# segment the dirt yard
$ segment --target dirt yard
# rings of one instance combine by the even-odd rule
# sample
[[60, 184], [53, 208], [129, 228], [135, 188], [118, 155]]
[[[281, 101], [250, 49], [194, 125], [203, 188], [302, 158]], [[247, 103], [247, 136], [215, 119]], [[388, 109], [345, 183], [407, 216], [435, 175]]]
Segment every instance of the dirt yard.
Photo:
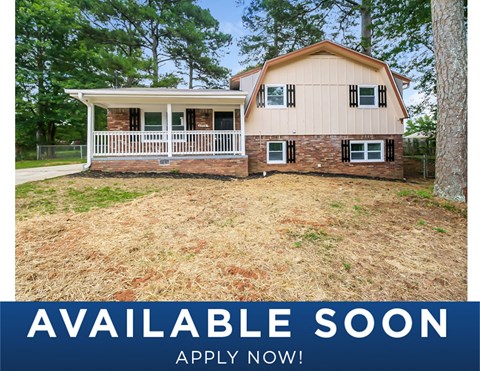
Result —
[[161, 301], [165, 300], [303, 301], [467, 300], [467, 225], [465, 205], [446, 202], [431, 196], [431, 183], [410, 183], [303, 175], [277, 174], [269, 177], [232, 180], [165, 178], [101, 178], [67, 177], [17, 186], [16, 267], [16, 300]]

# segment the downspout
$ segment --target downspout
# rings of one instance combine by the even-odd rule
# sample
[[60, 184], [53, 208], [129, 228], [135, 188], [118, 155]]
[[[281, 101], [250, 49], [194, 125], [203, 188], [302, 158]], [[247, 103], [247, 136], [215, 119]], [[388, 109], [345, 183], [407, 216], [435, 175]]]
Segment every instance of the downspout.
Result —
[[83, 167], [84, 171], [90, 168], [92, 160], [93, 146], [92, 140], [93, 136], [93, 132], [94, 106], [93, 104], [84, 99], [82, 92], [78, 92], [78, 100], [85, 104], [88, 110], [87, 117], [87, 163]]

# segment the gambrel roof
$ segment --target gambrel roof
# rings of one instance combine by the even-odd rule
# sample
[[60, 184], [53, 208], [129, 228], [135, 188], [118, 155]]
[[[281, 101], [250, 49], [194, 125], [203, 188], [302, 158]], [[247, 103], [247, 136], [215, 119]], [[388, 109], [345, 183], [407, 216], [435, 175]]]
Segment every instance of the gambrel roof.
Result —
[[[376, 69], [376, 70], [384, 68], [390, 81], [405, 119], [409, 117], [408, 113], [400, 92], [395, 82], [395, 77], [407, 84], [412, 80], [403, 75], [391, 71], [387, 63], [375, 58], [366, 55], [351, 49], [328, 40], [326, 40], [266, 61], [263, 66], [243, 72], [233, 76], [231, 81], [236, 82], [241, 78], [260, 71], [260, 74], [253, 91], [252, 97], [256, 96], [269, 68], [278, 64], [287, 62], [292, 59], [321, 52], [326, 52], [341, 56]], [[252, 108], [253, 97], [247, 104], [246, 112], [247, 117]]]

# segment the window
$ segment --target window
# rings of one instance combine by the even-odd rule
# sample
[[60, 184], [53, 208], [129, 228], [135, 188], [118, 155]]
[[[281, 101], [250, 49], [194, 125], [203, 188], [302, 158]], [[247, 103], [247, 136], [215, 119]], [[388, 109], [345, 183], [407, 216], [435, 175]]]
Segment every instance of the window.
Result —
[[185, 130], [184, 119], [184, 113], [182, 112], [172, 112], [172, 131], [183, 131]]
[[[175, 132], [185, 132], [184, 114], [183, 112], [172, 112], [172, 131]], [[175, 133], [172, 135], [173, 141], [185, 141], [186, 137], [184, 133], [180, 134], [181, 133]]]
[[277, 141], [279, 142], [268, 142], [267, 145], [267, 163], [270, 164], [285, 164], [286, 162], [286, 142], [282, 141]]
[[[144, 131], [161, 131], [165, 132], [168, 130], [167, 121], [167, 112], [144, 112]], [[172, 132], [183, 132], [181, 133], [174, 133], [172, 137], [173, 141], [185, 141], [186, 137], [184, 133], [186, 128], [185, 129], [185, 125], [184, 112], [172, 112]], [[163, 134], [152, 134], [150, 135], [145, 135], [145, 141], [167, 141], [167, 135]]]
[[162, 131], [162, 112], [145, 112], [145, 121], [144, 130], [147, 131]]
[[266, 107], [273, 108], [286, 108], [286, 90], [285, 85], [266, 85]]
[[377, 87], [375, 86], [359, 86], [359, 107], [362, 108], [375, 108], [378, 106]]
[[[144, 131], [162, 131], [163, 127], [162, 112], [144, 112]], [[149, 142], [154, 141], [158, 141], [162, 139], [162, 134], [149, 134], [144, 136], [144, 141]]]
[[383, 141], [350, 141], [350, 162], [382, 162], [384, 158], [383, 151], [384, 153]]

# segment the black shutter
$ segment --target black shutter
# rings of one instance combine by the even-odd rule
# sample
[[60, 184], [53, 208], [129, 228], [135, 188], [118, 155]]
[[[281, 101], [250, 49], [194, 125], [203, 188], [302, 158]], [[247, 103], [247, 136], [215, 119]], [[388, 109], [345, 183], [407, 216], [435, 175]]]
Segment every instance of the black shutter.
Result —
[[386, 86], [384, 85], [379, 85], [378, 87], [378, 91], [379, 107], [387, 107], [387, 101]]
[[342, 153], [342, 162], [350, 162], [350, 140], [343, 140], [341, 141]]
[[286, 142], [287, 148], [287, 163], [295, 163], [296, 161], [296, 160], [295, 141], [291, 140]]
[[265, 86], [266, 85], [262, 84], [259, 89], [256, 99], [257, 103], [257, 107], [265, 107]]
[[287, 87], [287, 107], [295, 107], [296, 105], [295, 89], [295, 85], [291, 84], [288, 84]]
[[140, 131], [141, 127], [140, 122], [140, 109], [138, 108], [130, 108], [129, 121], [129, 125], [130, 131]]
[[392, 162], [395, 160], [394, 151], [394, 139], [387, 139], [386, 142], [386, 155], [385, 157], [387, 162]]
[[186, 129], [189, 130], [196, 130], [196, 124], [195, 109], [186, 109]]
[[358, 107], [358, 85], [350, 85], [349, 87], [350, 107]]

